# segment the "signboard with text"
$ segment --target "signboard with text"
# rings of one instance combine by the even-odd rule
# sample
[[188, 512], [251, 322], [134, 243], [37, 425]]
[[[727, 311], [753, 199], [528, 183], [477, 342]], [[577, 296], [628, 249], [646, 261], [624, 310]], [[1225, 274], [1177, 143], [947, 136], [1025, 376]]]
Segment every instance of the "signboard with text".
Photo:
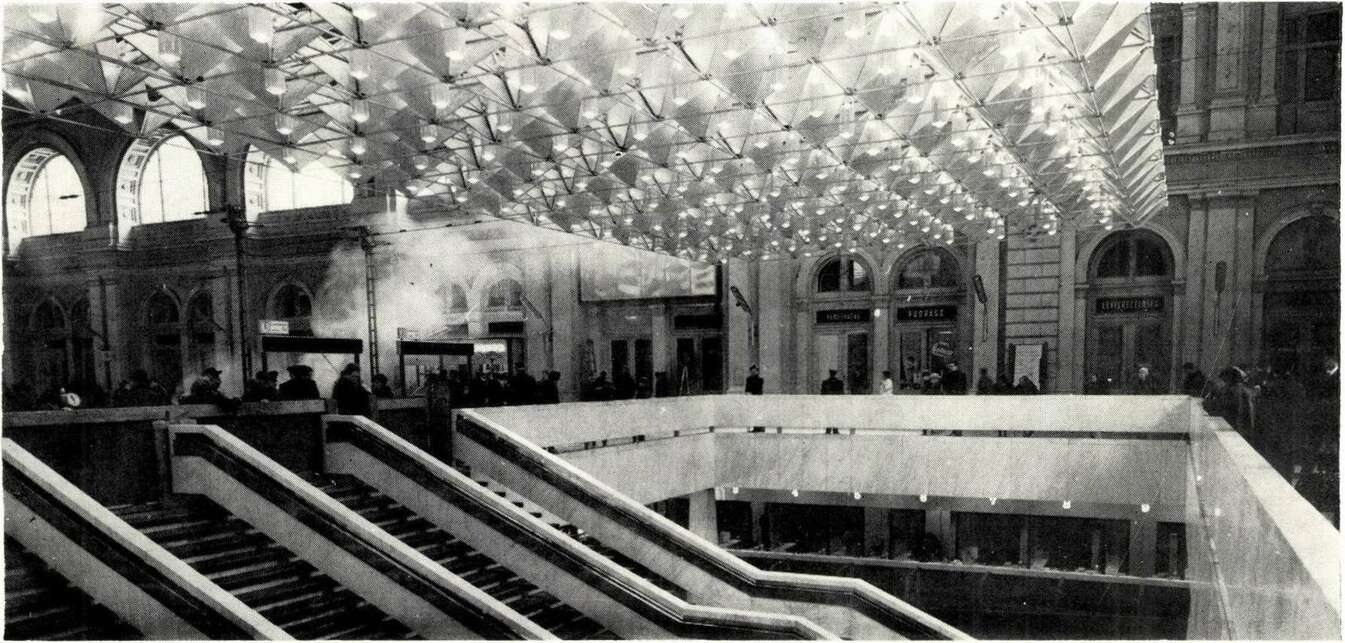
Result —
[[840, 310], [821, 310], [816, 312], [816, 324], [838, 324], [867, 323], [871, 321], [872, 311], [868, 309], [844, 309]]
[[1144, 312], [1154, 312], [1164, 310], [1164, 298], [1160, 296], [1152, 296], [1150, 297], [1124, 297], [1100, 298], [1096, 300], [1095, 309], [1098, 314], [1118, 314]]
[[260, 333], [264, 335], [288, 335], [290, 332], [289, 322], [280, 320], [260, 320]]
[[936, 306], [902, 307], [896, 309], [895, 318], [897, 322], [955, 320], [959, 309], [956, 305], [938, 305]]

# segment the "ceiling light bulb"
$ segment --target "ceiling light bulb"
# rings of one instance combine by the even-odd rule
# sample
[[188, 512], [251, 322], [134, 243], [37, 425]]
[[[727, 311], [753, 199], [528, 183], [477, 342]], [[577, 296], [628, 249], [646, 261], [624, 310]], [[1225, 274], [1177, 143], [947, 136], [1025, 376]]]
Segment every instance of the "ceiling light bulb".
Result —
[[275, 119], [275, 127], [277, 132], [282, 135], [288, 136], [294, 132], [294, 125], [293, 118], [286, 114], [278, 114]]
[[367, 139], [363, 136], [355, 136], [351, 138], [350, 149], [353, 154], [360, 155], [364, 154], [367, 149]]
[[169, 64], [176, 64], [181, 61], [182, 49], [182, 45], [179, 37], [165, 30], [158, 31], [158, 53], [160, 58], [165, 62]]
[[420, 126], [420, 137], [423, 142], [428, 143], [432, 143], [438, 139], [438, 130], [436, 125], [432, 123]]
[[368, 121], [370, 116], [368, 102], [363, 99], [357, 99], [351, 102], [351, 119], [357, 123], [363, 123]]
[[273, 95], [279, 96], [284, 94], [286, 90], [286, 80], [284, 72], [277, 67], [267, 67], [264, 71], [265, 85], [266, 91]]
[[369, 50], [365, 48], [357, 48], [349, 51], [349, 72], [351, 77], [359, 80], [363, 80], [368, 78], [370, 74], [370, 65]]
[[188, 106], [192, 109], [200, 110], [206, 107], [205, 93], [199, 86], [188, 86], [186, 89], [186, 101]]
[[249, 37], [255, 42], [262, 44], [269, 44], [274, 36], [274, 16], [268, 9], [262, 6], [253, 5], [248, 7], [246, 15]]
[[49, 24], [55, 21], [58, 17], [54, 8], [50, 6], [35, 5], [28, 8], [29, 17], [35, 21], [42, 24]]
[[444, 53], [446, 57], [455, 62], [463, 60], [466, 56], [467, 38], [467, 32], [462, 29], [458, 29], [454, 28], [446, 31], [444, 35]]
[[362, 3], [353, 6], [351, 10], [355, 18], [366, 21], [374, 18], [377, 14], [373, 5], [366, 3]]
[[413, 159], [413, 165], [415, 169], [423, 171], [428, 168], [429, 160], [427, 156], [421, 155], [416, 155]]
[[212, 128], [207, 128], [207, 142], [212, 146], [218, 147], [224, 143], [223, 134], [218, 129]]
[[352, 179], [357, 179], [362, 178], [363, 174], [361, 169], [357, 167], [352, 167], [348, 172], [348, 176]]
[[552, 29], [550, 32], [550, 37], [555, 40], [560, 41], [564, 41], [569, 39], [571, 35], [569, 31], [562, 29]]
[[452, 91], [452, 87], [451, 83], [445, 82], [438, 82], [433, 85], [431, 89], [431, 103], [435, 109], [445, 109], [450, 103]]
[[294, 165], [298, 163], [297, 157], [292, 148], [286, 147], [283, 154], [283, 159], [287, 164]]
[[721, 53], [723, 53], [724, 57], [731, 61], [736, 60], [741, 54], [741, 52], [735, 49], [730, 48], [725, 50]]
[[680, 5], [673, 13], [674, 17], [678, 19], [684, 19], [688, 18], [691, 14], [691, 10], [688, 6], [684, 5]]

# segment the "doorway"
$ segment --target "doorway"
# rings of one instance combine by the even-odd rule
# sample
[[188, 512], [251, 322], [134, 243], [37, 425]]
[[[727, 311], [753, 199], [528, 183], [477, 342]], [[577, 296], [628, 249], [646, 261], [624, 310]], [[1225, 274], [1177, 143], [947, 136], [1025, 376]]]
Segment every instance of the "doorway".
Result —
[[676, 351], [674, 368], [677, 395], [692, 395], [702, 393], [718, 393], [723, 391], [723, 365], [722, 342], [720, 335], [679, 336], [675, 340]]
[[815, 335], [817, 363], [816, 375], [817, 381], [811, 393], [820, 390], [821, 381], [828, 377], [828, 371], [835, 370], [844, 380], [847, 394], [867, 394], [870, 390], [869, 332], [865, 330]]
[[919, 390], [921, 385], [921, 375], [926, 372], [942, 374], [949, 362], [954, 361], [958, 344], [958, 332], [955, 324], [920, 325], [898, 324], [896, 328], [896, 334], [899, 338], [896, 344], [897, 353], [895, 362], [898, 366], [895, 373], [899, 390]]
[[1095, 325], [1089, 352], [1093, 362], [1090, 366], [1090, 374], [1096, 374], [1111, 394], [1122, 392], [1141, 366], [1149, 368], [1151, 377], [1157, 382], [1167, 382], [1170, 371], [1169, 351], [1170, 337], [1163, 319], [1142, 316], [1131, 319], [1099, 319]]

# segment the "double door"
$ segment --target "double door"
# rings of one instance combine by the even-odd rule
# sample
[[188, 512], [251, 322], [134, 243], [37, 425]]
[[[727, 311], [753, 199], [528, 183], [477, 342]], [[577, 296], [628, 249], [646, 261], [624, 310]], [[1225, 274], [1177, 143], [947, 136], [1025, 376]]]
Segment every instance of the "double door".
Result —
[[614, 379], [622, 372], [629, 374], [638, 382], [642, 377], [651, 387], [653, 382], [652, 341], [649, 337], [627, 338], [610, 340], [611, 375]]
[[817, 358], [816, 381], [812, 394], [820, 391], [821, 382], [827, 378], [830, 370], [835, 370], [845, 383], [845, 393], [850, 394], [866, 394], [870, 392], [869, 332], [865, 330], [857, 330], [816, 335], [815, 340]]
[[1097, 375], [1101, 383], [1112, 393], [1126, 392], [1134, 383], [1139, 368], [1148, 367], [1151, 378], [1161, 390], [1168, 390], [1171, 367], [1169, 352], [1171, 340], [1167, 322], [1160, 318], [1144, 317], [1140, 318], [1098, 319], [1090, 330], [1088, 376]]
[[921, 388], [923, 374], [936, 373], [943, 375], [949, 362], [955, 361], [958, 342], [957, 326], [953, 324], [940, 324], [918, 325], [899, 324], [895, 329], [897, 338], [895, 364], [899, 365], [893, 372], [899, 390], [917, 391]]
[[675, 337], [675, 361], [674, 381], [677, 387], [676, 393], [680, 395], [722, 392], [724, 388], [722, 338], [718, 335], [701, 335]]

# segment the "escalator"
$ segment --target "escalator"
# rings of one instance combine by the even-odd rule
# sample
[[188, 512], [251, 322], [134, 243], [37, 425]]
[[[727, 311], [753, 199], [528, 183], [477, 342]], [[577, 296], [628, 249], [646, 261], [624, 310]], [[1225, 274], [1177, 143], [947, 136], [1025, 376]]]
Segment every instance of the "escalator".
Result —
[[451, 536], [375, 489], [348, 475], [333, 475], [325, 482], [316, 480], [314, 484], [350, 509], [485, 592], [562, 639], [616, 639], [615, 635], [588, 617], [489, 558], [455, 537]]
[[5, 638], [9, 640], [135, 640], [144, 638], [141, 633], [91, 598], [49, 567], [36, 555], [11, 538], [4, 538], [5, 579]]
[[400, 639], [415, 638], [410, 630], [349, 591], [263, 534], [208, 499], [198, 496], [113, 509], [118, 516], [296, 639]]

